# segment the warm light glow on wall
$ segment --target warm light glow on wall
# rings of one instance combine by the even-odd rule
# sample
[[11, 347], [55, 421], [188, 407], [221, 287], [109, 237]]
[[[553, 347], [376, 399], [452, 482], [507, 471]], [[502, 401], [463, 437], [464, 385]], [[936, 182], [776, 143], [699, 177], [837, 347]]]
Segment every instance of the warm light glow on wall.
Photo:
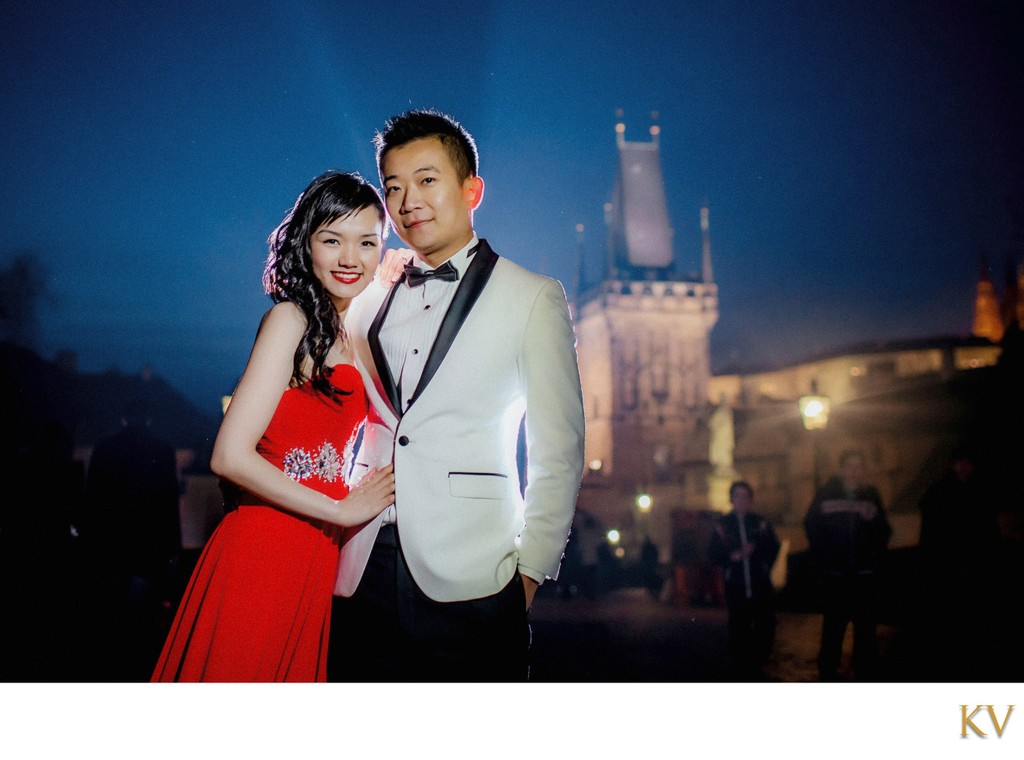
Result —
[[596, 472], [602, 469], [603, 463], [601, 459], [592, 459], [589, 463], [589, 469]]

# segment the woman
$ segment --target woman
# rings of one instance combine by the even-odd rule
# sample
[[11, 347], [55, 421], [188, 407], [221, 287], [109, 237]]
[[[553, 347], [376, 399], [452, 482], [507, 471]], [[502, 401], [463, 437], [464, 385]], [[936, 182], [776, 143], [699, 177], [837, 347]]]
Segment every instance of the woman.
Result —
[[368, 473], [355, 487], [346, 481], [357, 431], [366, 416], [367, 403], [360, 377], [352, 363], [343, 324], [349, 303], [369, 285], [379, 262], [386, 222], [382, 203], [375, 189], [361, 176], [330, 171], [311, 182], [271, 237], [263, 284], [275, 304], [264, 316], [245, 370], [219, 429], [210, 464], [214, 472], [233, 486], [235, 508], [228, 512], [206, 545], [185, 592], [151, 680], [156, 681], [325, 681], [332, 591], [337, 567], [339, 526], [353, 526], [370, 519], [394, 501], [394, 478], [390, 467]]

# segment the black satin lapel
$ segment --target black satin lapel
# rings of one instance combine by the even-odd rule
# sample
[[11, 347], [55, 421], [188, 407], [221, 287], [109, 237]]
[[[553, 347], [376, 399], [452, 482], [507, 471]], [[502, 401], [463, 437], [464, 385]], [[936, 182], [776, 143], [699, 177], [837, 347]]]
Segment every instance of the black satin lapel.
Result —
[[400, 418], [402, 414], [398, 391], [379, 340], [380, 329], [398, 288], [404, 280], [404, 273], [399, 280], [391, 289], [381, 305], [369, 328], [367, 338], [370, 350], [375, 363], [378, 375], [381, 379], [393, 412]]
[[429, 382], [445, 357], [460, 329], [487, 282], [498, 259], [497, 255], [485, 240], [481, 239], [463, 279], [439, 328], [438, 334], [426, 362], [419, 382], [410, 403], [415, 401]]

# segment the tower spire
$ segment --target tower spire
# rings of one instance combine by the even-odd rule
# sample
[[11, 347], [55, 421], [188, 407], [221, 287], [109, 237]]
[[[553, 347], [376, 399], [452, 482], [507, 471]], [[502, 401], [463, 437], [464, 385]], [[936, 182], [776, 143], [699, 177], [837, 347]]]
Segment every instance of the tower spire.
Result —
[[709, 210], [706, 203], [702, 205], [700, 213], [700, 222], [702, 238], [702, 281], [705, 283], [713, 283], [711, 252], [711, 248], [709, 230]]
[[1001, 316], [999, 302], [989, 270], [987, 256], [982, 252], [981, 261], [976, 293], [973, 324], [972, 331], [975, 336], [987, 338], [993, 342], [998, 342], [1002, 339], [1004, 328]]
[[575, 226], [576, 240], [576, 264], [572, 286], [571, 305], [571, 315], [574, 320], [577, 316], [582, 292], [584, 288], [584, 265], [583, 248], [584, 224], [578, 222]]
[[[607, 206], [606, 221], [613, 262], [610, 271], [626, 272], [630, 277], [645, 278], [657, 273], [666, 274], [674, 264], [672, 239], [674, 234], [670, 224], [659, 150], [660, 128], [655, 124], [650, 129], [651, 140], [635, 142], [625, 139], [625, 124], [620, 119], [615, 125], [619, 161], [611, 203]], [[616, 114], [621, 117], [621, 108]]]

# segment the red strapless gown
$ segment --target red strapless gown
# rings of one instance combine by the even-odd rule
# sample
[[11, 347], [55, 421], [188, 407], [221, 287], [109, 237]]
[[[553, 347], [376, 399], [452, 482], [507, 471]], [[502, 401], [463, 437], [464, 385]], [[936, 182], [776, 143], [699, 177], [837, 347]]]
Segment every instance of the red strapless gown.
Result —
[[[151, 680], [156, 681], [214, 681], [218, 682], [325, 681], [332, 595], [339, 556], [339, 529], [266, 504], [244, 493], [239, 507], [227, 513], [206, 544], [184, 594]], [[367, 412], [365, 392], [357, 369], [342, 363], [328, 372], [332, 386], [351, 393], [340, 397], [340, 404], [314, 392], [309, 383], [285, 391], [258, 449], [263, 456], [302, 483], [337, 499], [349, 492], [345, 481], [356, 433]]]

